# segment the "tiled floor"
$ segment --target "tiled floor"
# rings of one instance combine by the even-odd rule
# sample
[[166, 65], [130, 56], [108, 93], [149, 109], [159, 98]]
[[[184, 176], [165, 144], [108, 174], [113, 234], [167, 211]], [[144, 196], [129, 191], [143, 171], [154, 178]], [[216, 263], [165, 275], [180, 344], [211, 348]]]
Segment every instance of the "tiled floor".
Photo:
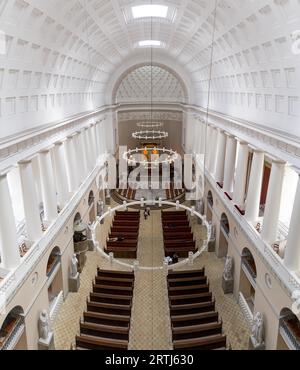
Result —
[[[164, 271], [151, 271], [138, 271], [136, 277], [130, 337], [130, 348], [139, 350], [148, 349], [172, 349], [166, 280]], [[205, 252], [194, 264], [188, 268], [195, 269], [205, 266], [210, 283], [211, 290], [216, 300], [216, 305], [223, 322], [224, 331], [232, 348], [238, 350], [248, 348], [249, 330], [238, 305], [231, 294], [224, 296], [221, 285], [221, 278], [225, 262], [216, 257], [214, 253]], [[97, 266], [108, 268], [117, 268], [99, 256], [98, 252], [89, 252], [86, 266], [81, 276], [81, 287], [79, 292], [75, 294], [69, 294], [61, 310], [54, 329], [56, 349], [69, 349], [73, 343], [79, 327], [79, 321], [85, 308], [86, 299], [91, 290], [92, 280], [96, 273]], [[163, 257], [163, 248], [162, 231], [160, 219], [160, 211], [152, 211], [151, 216], [148, 220], [141, 219], [138, 259], [141, 266], [153, 267], [162, 265]], [[108, 223], [107, 221], [98, 232], [99, 240], [103, 243], [107, 235]], [[203, 233], [201, 226], [197, 225], [194, 220], [194, 230], [199, 242]]]

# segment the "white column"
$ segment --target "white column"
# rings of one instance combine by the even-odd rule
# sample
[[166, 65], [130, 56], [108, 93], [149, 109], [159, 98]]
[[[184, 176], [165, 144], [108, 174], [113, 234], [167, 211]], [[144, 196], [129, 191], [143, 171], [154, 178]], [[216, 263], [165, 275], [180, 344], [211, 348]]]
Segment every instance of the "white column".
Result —
[[211, 137], [209, 138], [208, 139], [207, 145], [209, 149], [209, 171], [213, 176], [215, 172], [216, 161], [217, 145], [217, 141], [218, 131], [217, 129], [213, 127], [211, 130]]
[[71, 193], [77, 190], [78, 188], [79, 182], [77, 178], [77, 173], [75, 159], [75, 151], [73, 145], [73, 137], [69, 136], [64, 143], [65, 154], [66, 162], [67, 175], [68, 181], [69, 190]]
[[54, 144], [54, 148], [52, 149], [54, 162], [55, 176], [56, 185], [58, 201], [59, 206], [62, 208], [65, 206], [69, 199], [69, 195], [68, 180], [66, 171], [66, 162], [63, 144], [63, 142], [58, 142]]
[[31, 160], [26, 160], [19, 162], [21, 183], [22, 185], [22, 191], [24, 208], [26, 228], [28, 237], [30, 241], [35, 241], [39, 239], [42, 235], [42, 231], [40, 214], [38, 201], [35, 187], [34, 178]]
[[224, 192], [227, 192], [228, 194], [232, 194], [233, 190], [234, 178], [235, 169], [236, 157], [237, 143], [236, 138], [230, 135], [227, 135], [226, 151], [225, 158], [224, 179], [223, 188]]
[[89, 175], [88, 174], [88, 163], [89, 165], [87, 149], [85, 143], [85, 130], [81, 130], [79, 134], [79, 140], [80, 150], [82, 154], [82, 158], [83, 168], [85, 176]]
[[89, 128], [85, 128], [84, 131], [84, 136], [83, 134], [86, 149], [88, 162], [88, 170], [91, 171], [93, 167], [92, 149], [91, 146], [89, 136]]
[[249, 155], [249, 151], [248, 144], [245, 142], [240, 142], [239, 149], [238, 159], [237, 164], [236, 177], [234, 186], [233, 199], [234, 202], [237, 206], [242, 207], [244, 206], [245, 196], [245, 191], [247, 176], [248, 161]]
[[95, 152], [96, 158], [95, 156], [95, 161], [96, 163], [99, 156], [99, 147], [98, 132], [97, 125], [98, 127], [98, 122], [96, 122], [93, 127], [93, 133], [95, 145]]
[[259, 211], [261, 195], [262, 184], [264, 168], [264, 152], [260, 150], [255, 148], [253, 151], [253, 155], [249, 185], [246, 203], [245, 217], [249, 222], [253, 222], [257, 220], [259, 216]]
[[73, 141], [75, 146], [76, 170], [78, 177], [79, 183], [82, 183], [85, 179], [86, 178], [85, 167], [84, 156], [81, 145], [81, 136], [80, 138], [81, 133], [79, 130], [73, 137]]
[[205, 131], [206, 132], [205, 141], [205, 158], [206, 168], [209, 172], [210, 158], [210, 145], [208, 145], [211, 139], [212, 135], [212, 127], [209, 125], [207, 125], [207, 127]]
[[300, 215], [300, 177], [298, 183], [296, 194], [294, 202], [294, 205], [292, 213], [291, 218], [287, 243], [285, 251], [284, 259], [284, 263], [286, 267], [293, 271], [300, 271], [300, 229], [299, 225]]
[[284, 176], [285, 170], [285, 162], [279, 161], [273, 161], [269, 183], [268, 191], [265, 209], [262, 230], [261, 235], [264, 241], [270, 244], [274, 243], [277, 238], [277, 233], [281, 200], [283, 183]]
[[100, 120], [96, 127], [97, 131], [98, 145], [99, 145], [98, 150], [100, 157], [103, 153], [103, 148], [101, 134], [101, 122]]
[[53, 167], [51, 159], [50, 150], [45, 150], [40, 152], [38, 157], [39, 159], [39, 165], [41, 177], [41, 184], [42, 194], [44, 209], [44, 219], [47, 221], [52, 221], [56, 219], [58, 214], [57, 209], [57, 199], [55, 182], [54, 177]]
[[0, 208], [2, 211], [2, 215], [0, 225], [0, 251], [2, 264], [4, 268], [9, 270], [17, 267], [20, 262], [20, 256], [17, 241], [17, 233], [15, 221], [9, 189], [7, 177], [7, 173], [0, 175]]
[[222, 183], [224, 179], [224, 169], [225, 163], [226, 143], [226, 136], [224, 131], [223, 130], [219, 130], [218, 137], [218, 141], [216, 157], [216, 163], [215, 178], [216, 182], [218, 182]]
[[91, 149], [91, 154], [92, 168], [94, 168], [96, 161], [96, 152], [95, 148], [94, 131], [94, 125], [91, 125], [88, 129], [89, 144]]

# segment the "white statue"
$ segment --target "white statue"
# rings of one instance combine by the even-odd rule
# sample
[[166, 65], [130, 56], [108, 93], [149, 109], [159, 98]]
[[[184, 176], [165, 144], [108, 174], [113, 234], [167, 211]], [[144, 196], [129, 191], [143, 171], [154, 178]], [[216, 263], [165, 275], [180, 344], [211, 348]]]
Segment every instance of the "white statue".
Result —
[[251, 331], [251, 336], [253, 343], [255, 347], [262, 345], [264, 341], [264, 332], [263, 317], [262, 313], [258, 312], [257, 312], [253, 319], [253, 321]]
[[73, 254], [71, 261], [71, 277], [74, 278], [77, 276], [78, 272], [78, 261], [76, 255], [77, 254]]
[[50, 332], [50, 321], [48, 316], [48, 312], [45, 310], [43, 310], [40, 315], [39, 320], [39, 333], [40, 339], [45, 340], [47, 340], [49, 336]]
[[224, 279], [227, 280], [232, 280], [233, 278], [233, 258], [231, 256], [227, 256], [226, 259], [223, 275]]

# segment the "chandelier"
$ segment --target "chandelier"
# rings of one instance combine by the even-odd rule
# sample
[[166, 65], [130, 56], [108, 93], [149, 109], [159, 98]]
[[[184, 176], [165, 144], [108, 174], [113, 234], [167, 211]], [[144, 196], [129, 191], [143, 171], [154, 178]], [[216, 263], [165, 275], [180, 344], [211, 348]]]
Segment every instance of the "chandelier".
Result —
[[175, 162], [178, 158], [178, 153], [172, 149], [160, 148], [157, 147], [151, 148], [144, 147], [146, 148], [138, 148], [131, 150], [129, 150], [123, 154], [123, 159], [126, 160], [129, 166], [133, 166], [142, 165], [148, 168], [159, 165], [169, 165]]
[[138, 122], [137, 125], [139, 128], [146, 129], [157, 129], [163, 127], [163, 123], [161, 122], [148, 122], [144, 121], [146, 122]]
[[148, 131], [138, 131], [133, 133], [132, 136], [134, 139], [145, 140], [160, 140], [168, 138], [168, 133], [164, 131], [156, 131], [154, 130], [150, 131], [146, 130]]

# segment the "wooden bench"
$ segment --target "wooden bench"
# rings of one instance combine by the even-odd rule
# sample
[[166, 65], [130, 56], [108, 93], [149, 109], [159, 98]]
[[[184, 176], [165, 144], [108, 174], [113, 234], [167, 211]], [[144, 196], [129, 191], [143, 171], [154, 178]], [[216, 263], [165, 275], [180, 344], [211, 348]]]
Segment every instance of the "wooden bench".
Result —
[[216, 335], [200, 338], [190, 339], [180, 340], [176, 340], [173, 342], [174, 348], [174, 350], [209, 350], [222, 349], [226, 349], [226, 336], [224, 335], [218, 334], [220, 335]]
[[115, 216], [126, 217], [140, 217], [140, 212], [138, 211], [116, 211], [115, 214]]
[[127, 327], [121, 327], [102, 325], [91, 323], [85, 322], [87, 323], [80, 323], [80, 331], [81, 335], [86, 335], [111, 339], [125, 340], [129, 341], [129, 328]]
[[109, 314], [117, 315], [122, 316], [127, 316], [131, 314], [131, 306], [114, 305], [110, 305], [108, 306], [102, 303], [94, 302], [87, 302], [87, 311], [89, 312], [93, 312]]
[[92, 350], [124, 350], [128, 349], [128, 341], [124, 340], [120, 340], [103, 338], [99, 338], [91, 336], [86, 335], [82, 335], [80, 336], [76, 336], [76, 345], [77, 349], [81, 349], [82, 348]]
[[123, 278], [128, 279], [133, 278], [134, 280], [134, 272], [132, 271], [121, 271], [107, 270], [98, 268], [97, 271], [97, 276], [101, 276], [117, 278]]
[[108, 286], [100, 284], [93, 284], [93, 292], [96, 293], [106, 293], [119, 295], [132, 296], [133, 294], [133, 287], [112, 286]]
[[129, 328], [130, 326], [130, 316], [107, 314], [102, 313], [90, 312], [86, 311], [88, 312], [84, 312], [83, 316], [84, 322], [96, 323], [97, 324], [113, 326], [119, 326]]
[[211, 302], [212, 300], [212, 293], [210, 292], [204, 292], [206, 293], [190, 294], [184, 294], [180, 296], [177, 295], [169, 297], [170, 304], [173, 305], [191, 304], [194, 303]]
[[214, 311], [210, 312], [208, 312], [192, 314], [188, 315], [179, 315], [171, 316], [171, 320], [173, 328], [178, 327], [183, 327], [197, 325], [203, 324], [207, 323], [218, 322], [219, 319], [218, 312]]
[[192, 252], [194, 255], [197, 251], [197, 250], [193, 248], [189, 247], [177, 247], [179, 248], [174, 247], [172, 248], [166, 248], [164, 249], [165, 253], [165, 257], [166, 256], [172, 257], [175, 253], [180, 258], [186, 258], [188, 257], [190, 252]]
[[182, 340], [186, 339], [199, 338], [213, 335], [222, 334], [222, 322], [216, 322], [214, 323], [210, 323], [199, 325], [189, 326], [177, 328], [172, 328], [173, 340]]
[[192, 270], [188, 271], [184, 270], [179, 271], [169, 270], [167, 278], [185, 278], [199, 276], [204, 276], [205, 274], [205, 268], [198, 270]]
[[90, 301], [95, 302], [104, 303], [117, 304], [117, 305], [130, 306], [131, 308], [132, 302], [132, 297], [113, 294], [101, 293], [97, 293], [91, 292], [90, 295]]
[[174, 233], [166, 232], [166, 230], [163, 234], [164, 240], [193, 240], [193, 234], [191, 233]]
[[114, 238], [119, 237], [129, 239], [137, 239], [138, 236], [137, 233], [133, 232], [122, 232], [124, 233], [118, 232], [113, 232], [109, 234], [109, 238]]
[[113, 226], [111, 229], [110, 233], [116, 233], [116, 232], [124, 234], [122, 233], [126, 232], [135, 233], [138, 237], [139, 233], [139, 226], [135, 227], [137, 226], [132, 227], [126, 226]]
[[127, 278], [100, 276], [96, 276], [95, 280], [96, 284], [108, 285], [123, 286], [127, 286], [132, 287], [134, 284], [134, 278]]
[[174, 226], [167, 225], [163, 225], [163, 232], [173, 232], [173, 231], [182, 233], [191, 233], [192, 231], [190, 226], [172, 225]]
[[113, 227], [123, 227], [134, 228], [138, 228], [139, 226], [139, 221], [135, 221], [134, 219], [134, 221], [122, 220], [121, 221], [117, 220], [113, 222]]
[[179, 246], [186, 247], [190, 247], [195, 248], [196, 246], [196, 242], [193, 240], [164, 240], [164, 246], [170, 248]]
[[170, 304], [170, 312], [172, 316], [181, 315], [186, 315], [190, 314], [206, 312], [213, 311], [215, 310], [215, 303], [214, 301], [211, 301], [207, 302], [190, 304], [174, 305]]
[[163, 227], [167, 226], [171, 226], [174, 225], [175, 227], [178, 226], [184, 226], [189, 227], [190, 225], [188, 220], [164, 220], [162, 221]]
[[187, 286], [198, 285], [207, 284], [207, 277], [205, 276], [200, 276], [198, 277], [187, 278], [177, 279], [168, 279], [168, 287], [183, 287]]
[[135, 247], [126, 247], [122, 246], [124, 247], [110, 247], [106, 248], [105, 252], [108, 254], [110, 253], [114, 253], [114, 257], [117, 258], [132, 259], [136, 259], [137, 257], [137, 246]]
[[209, 284], [198, 284], [200, 285], [184, 286], [168, 287], [169, 295], [171, 297], [175, 295], [192, 294], [204, 293], [209, 292]]
[[129, 247], [137, 247], [138, 241], [137, 239], [124, 239], [126, 240], [118, 241], [113, 241], [115, 242], [109, 241], [106, 243], [107, 247], [121, 247], [125, 248]]

